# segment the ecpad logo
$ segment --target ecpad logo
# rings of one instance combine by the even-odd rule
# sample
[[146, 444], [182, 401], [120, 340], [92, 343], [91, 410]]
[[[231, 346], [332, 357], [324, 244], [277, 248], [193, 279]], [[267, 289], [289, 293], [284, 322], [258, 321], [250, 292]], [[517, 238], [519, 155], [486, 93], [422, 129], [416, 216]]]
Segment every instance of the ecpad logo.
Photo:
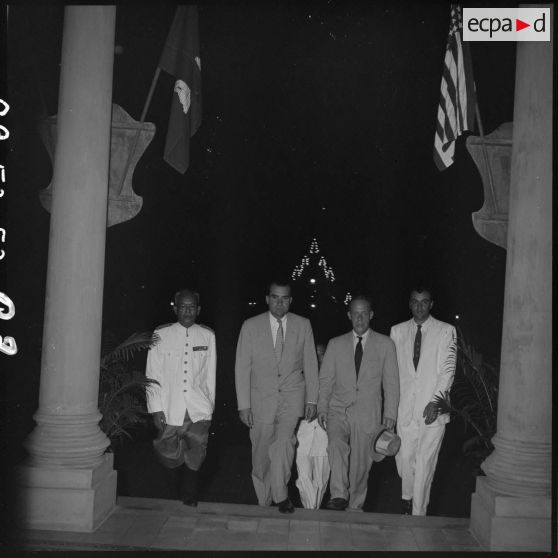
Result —
[[463, 41], [542, 41], [546, 42], [550, 41], [551, 8], [463, 8]]

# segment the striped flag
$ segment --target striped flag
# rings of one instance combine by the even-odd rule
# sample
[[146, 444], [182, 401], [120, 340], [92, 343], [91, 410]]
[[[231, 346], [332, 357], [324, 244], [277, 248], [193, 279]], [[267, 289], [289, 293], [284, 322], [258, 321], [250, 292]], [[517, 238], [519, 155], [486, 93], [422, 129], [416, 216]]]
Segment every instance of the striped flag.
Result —
[[199, 51], [198, 24], [198, 16], [197, 7], [193, 5], [177, 6], [174, 19], [158, 66], [176, 78], [173, 94], [167, 135], [164, 153], [164, 160], [176, 170], [184, 175], [189, 165], [189, 151], [190, 137], [194, 135], [200, 126], [202, 114], [201, 91], [201, 65]]
[[462, 42], [462, 14], [460, 5], [451, 4], [451, 21], [444, 62], [433, 152], [436, 166], [441, 171], [454, 164], [455, 140], [466, 130], [473, 130], [476, 105], [475, 87], [469, 45]]

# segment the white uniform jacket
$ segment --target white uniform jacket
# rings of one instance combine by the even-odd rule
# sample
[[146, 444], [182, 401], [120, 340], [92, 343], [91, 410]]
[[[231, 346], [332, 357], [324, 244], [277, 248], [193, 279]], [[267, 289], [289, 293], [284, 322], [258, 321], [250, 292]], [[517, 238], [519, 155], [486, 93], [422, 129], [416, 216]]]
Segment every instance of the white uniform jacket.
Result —
[[211, 419], [215, 404], [216, 364], [216, 354], [215, 335], [211, 329], [195, 323], [188, 329], [177, 322], [155, 329], [161, 340], [154, 346], [150, 348], [147, 359], [146, 376], [159, 381], [161, 386], [153, 385], [147, 389], [147, 408], [150, 413], [161, 411], [165, 413], [167, 424], [174, 426], [182, 426], [186, 410], [193, 422]]
[[[435, 396], [450, 389], [454, 378], [456, 359], [456, 332], [454, 326], [430, 317], [422, 324], [421, 333], [421, 346], [420, 357], [417, 370], [414, 369], [413, 358], [414, 341], [417, 329], [414, 319], [392, 326], [390, 335], [396, 346], [398, 364], [400, 379], [400, 396], [398, 412], [398, 424], [405, 426], [410, 424], [414, 419], [419, 425], [424, 423], [423, 411], [428, 403], [433, 400]], [[443, 414], [438, 416], [436, 420], [428, 426], [439, 426], [449, 422], [449, 414]]]

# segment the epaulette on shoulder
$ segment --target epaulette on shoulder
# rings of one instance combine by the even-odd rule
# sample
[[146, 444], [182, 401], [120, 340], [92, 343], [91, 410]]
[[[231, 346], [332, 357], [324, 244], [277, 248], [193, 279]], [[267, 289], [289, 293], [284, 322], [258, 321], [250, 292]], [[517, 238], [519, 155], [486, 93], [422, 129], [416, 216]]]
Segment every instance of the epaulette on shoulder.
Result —
[[172, 323], [166, 323], [168, 324], [163, 324], [156, 327], [154, 331], [158, 331], [162, 329], [166, 328], [174, 324]]
[[203, 324], [197, 324], [201, 327], [207, 330], [208, 330], [214, 334], [215, 333], [213, 329], [208, 326], [207, 326]]

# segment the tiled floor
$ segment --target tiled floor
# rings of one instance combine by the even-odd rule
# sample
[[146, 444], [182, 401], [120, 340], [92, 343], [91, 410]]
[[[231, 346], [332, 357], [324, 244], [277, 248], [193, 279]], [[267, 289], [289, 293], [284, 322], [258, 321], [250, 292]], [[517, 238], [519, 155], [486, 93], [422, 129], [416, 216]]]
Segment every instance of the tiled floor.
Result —
[[26, 540], [22, 545], [25, 550], [286, 550], [369, 550], [480, 551], [481, 547], [469, 532], [467, 519], [435, 517], [415, 517], [390, 514], [359, 513], [296, 509], [293, 515], [283, 516], [274, 508], [232, 504], [220, 504], [203, 502], [195, 509], [184, 506], [179, 501], [120, 497], [115, 511], [92, 533], [29, 530], [25, 532]]

